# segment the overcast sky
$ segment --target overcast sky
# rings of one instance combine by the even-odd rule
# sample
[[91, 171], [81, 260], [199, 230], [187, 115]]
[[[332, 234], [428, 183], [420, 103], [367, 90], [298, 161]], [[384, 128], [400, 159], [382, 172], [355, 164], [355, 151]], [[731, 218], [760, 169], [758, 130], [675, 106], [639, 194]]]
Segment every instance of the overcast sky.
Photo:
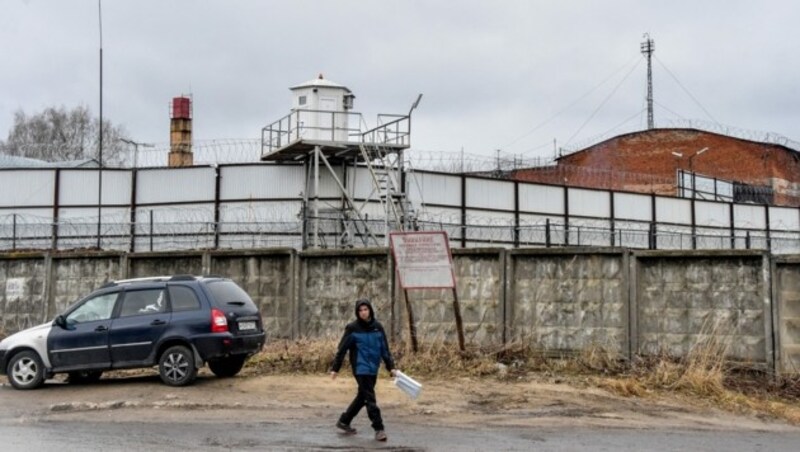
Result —
[[[290, 112], [290, 87], [319, 75], [349, 87], [356, 95], [355, 108], [372, 126], [378, 113], [406, 113], [419, 92], [425, 94], [413, 118], [412, 149], [494, 155], [496, 149], [531, 156], [552, 156], [554, 138], [559, 146], [576, 146], [599, 135], [645, 127], [646, 64], [639, 47], [646, 32], [656, 41], [653, 68], [656, 123], [679, 119], [696, 119], [754, 131], [773, 132], [800, 141], [800, 1], [643, 1], [507, 1], [406, 1], [106, 0], [102, 2], [103, 116], [125, 127], [131, 138], [140, 142], [165, 143], [169, 140], [168, 104], [173, 96], [191, 93], [194, 99], [194, 140], [260, 137], [261, 128]], [[49, 106], [88, 106], [96, 115], [99, 109], [99, 33], [97, 0], [1, 0], [0, 5], [0, 138], [6, 138], [16, 110], [35, 113]]]

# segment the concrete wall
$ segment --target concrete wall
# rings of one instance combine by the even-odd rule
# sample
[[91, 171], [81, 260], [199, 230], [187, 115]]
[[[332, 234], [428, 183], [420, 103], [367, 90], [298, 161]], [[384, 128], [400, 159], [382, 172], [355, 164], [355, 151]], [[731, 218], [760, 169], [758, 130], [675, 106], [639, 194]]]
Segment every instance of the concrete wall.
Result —
[[800, 257], [776, 260], [773, 273], [775, 277], [773, 290], [776, 308], [775, 313], [776, 322], [775, 335], [776, 342], [775, 349], [776, 369], [779, 373], [800, 375]]
[[81, 255], [52, 258], [51, 277], [48, 286], [49, 293], [43, 294], [48, 301], [47, 305], [46, 316], [40, 320], [52, 319], [59, 313], [106, 282], [124, 277], [123, 269], [121, 263], [123, 259], [117, 254], [109, 254], [105, 255], [98, 255], [88, 259]]
[[509, 336], [512, 340], [527, 341], [546, 350], [561, 351], [578, 350], [593, 346], [601, 346], [627, 356], [629, 352], [628, 343], [628, 290], [626, 253], [621, 250], [597, 249], [543, 249], [539, 250], [515, 250], [511, 252], [508, 279], [510, 297]]
[[389, 269], [389, 255], [386, 249], [360, 249], [346, 252], [334, 251], [300, 252], [300, 267], [298, 310], [299, 335], [314, 337], [338, 337], [343, 333], [345, 325], [355, 319], [355, 300], [361, 298], [370, 298], [376, 313], [376, 318], [382, 322], [388, 333], [392, 330], [393, 312], [393, 300], [391, 296], [391, 273]]
[[[454, 250], [454, 268], [467, 345], [496, 346], [512, 341], [525, 341], [547, 351], [573, 351], [600, 345], [625, 356], [665, 352], [684, 357], [693, 345], [707, 337], [713, 324], [721, 327], [715, 332], [731, 337], [730, 358], [775, 368], [781, 372], [800, 374], [800, 257], [770, 261], [769, 255], [756, 251], [634, 252], [621, 249], [582, 248], [509, 250], [495, 248]], [[409, 339], [408, 316], [403, 292], [397, 285], [393, 266], [387, 249], [370, 249], [303, 252], [287, 249], [140, 254], [91, 253], [50, 255], [33, 253], [0, 255], [0, 326], [7, 334], [49, 320], [77, 299], [110, 280], [153, 275], [218, 273], [232, 278], [251, 295], [260, 308], [269, 338], [338, 337], [346, 324], [354, 319], [353, 302], [358, 298], [369, 297], [391, 337], [405, 341]], [[420, 344], [443, 342], [456, 343], [452, 291], [446, 290], [408, 291]]]
[[730, 345], [729, 358], [747, 362], [772, 364], [772, 314], [769, 277], [769, 262], [766, 254], [749, 252], [714, 252], [634, 252], [636, 310], [633, 335], [633, 349], [639, 353], [654, 354], [665, 352], [677, 356], [686, 356], [693, 345], [712, 334], [725, 337]]
[[43, 255], [16, 254], [0, 257], [0, 310], [1, 317], [0, 330], [10, 333], [36, 325], [42, 322], [47, 314], [47, 302], [44, 297], [44, 288], [46, 283], [45, 268], [49, 266], [49, 259], [46, 263]]
[[[501, 345], [503, 341], [505, 306], [503, 294], [504, 289], [505, 249], [452, 249], [458, 297], [465, 339], [466, 343], [475, 343], [485, 345]], [[407, 296], [412, 308], [417, 328], [417, 336], [420, 343], [427, 343], [457, 342], [457, 330], [455, 320], [454, 296], [451, 288], [440, 290], [418, 290], [408, 291]], [[406, 308], [405, 293], [397, 286], [397, 302], [398, 330], [401, 338], [408, 339], [409, 323]]]
[[211, 274], [229, 276], [245, 290], [259, 307], [266, 330], [271, 337], [297, 337], [297, 325], [295, 312], [294, 287], [295, 280], [294, 273], [295, 252], [287, 249], [280, 249], [250, 253], [242, 252], [216, 252], [211, 254], [210, 259]]

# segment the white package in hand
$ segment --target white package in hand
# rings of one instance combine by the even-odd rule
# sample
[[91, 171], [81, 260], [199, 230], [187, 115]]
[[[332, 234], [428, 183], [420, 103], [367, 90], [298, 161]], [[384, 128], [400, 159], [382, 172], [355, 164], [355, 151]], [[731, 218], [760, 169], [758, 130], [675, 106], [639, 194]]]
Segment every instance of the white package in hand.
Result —
[[395, 375], [394, 382], [395, 386], [399, 389], [405, 393], [412, 399], [416, 399], [419, 395], [423, 386], [418, 382], [400, 371], [397, 371]]

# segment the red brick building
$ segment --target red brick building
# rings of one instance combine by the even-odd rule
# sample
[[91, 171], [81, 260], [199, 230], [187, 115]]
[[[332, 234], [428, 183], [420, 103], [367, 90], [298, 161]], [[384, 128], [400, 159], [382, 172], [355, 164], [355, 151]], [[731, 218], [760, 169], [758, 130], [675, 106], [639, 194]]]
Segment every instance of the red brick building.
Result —
[[[560, 157], [555, 166], [515, 170], [509, 175], [516, 180], [669, 195], [687, 195], [691, 190], [690, 175], [694, 173], [696, 178], [705, 180], [709, 186], [717, 179], [720, 185], [734, 186], [732, 199], [736, 202], [751, 202], [800, 207], [800, 152], [784, 145], [752, 141], [695, 129], [652, 129], [618, 136], [576, 152]], [[686, 175], [679, 177], [681, 171]]]

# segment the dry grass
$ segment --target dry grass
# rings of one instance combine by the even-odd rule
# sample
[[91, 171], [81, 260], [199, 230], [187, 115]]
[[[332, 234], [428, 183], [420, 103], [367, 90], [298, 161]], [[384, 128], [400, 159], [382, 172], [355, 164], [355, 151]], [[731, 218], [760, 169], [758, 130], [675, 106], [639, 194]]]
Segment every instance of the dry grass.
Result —
[[620, 395], [642, 397], [651, 394], [683, 394], [697, 402], [710, 404], [730, 411], [755, 413], [783, 419], [795, 424], [800, 424], [800, 387], [797, 380], [778, 378], [757, 370], [751, 365], [737, 367], [726, 359], [729, 354], [731, 342], [735, 336], [728, 333], [726, 326], [720, 323], [706, 324], [686, 357], [679, 360], [663, 353], [659, 356], [637, 359], [626, 372], [612, 378], [607, 378], [597, 381], [599, 386]]
[[[775, 417], [800, 425], [800, 379], [779, 379], [748, 367], [736, 368], [726, 361], [732, 335], [721, 334], [718, 325], [699, 338], [685, 358], [678, 359], [665, 354], [627, 361], [607, 347], [595, 346], [578, 353], [547, 353], [533, 346], [530, 341], [517, 341], [498, 348], [469, 347], [464, 353], [459, 351], [457, 345], [440, 340], [421, 343], [419, 352], [414, 353], [404, 344], [392, 344], [398, 367], [414, 376], [445, 378], [457, 376], [511, 380], [522, 378], [553, 378], [581, 386], [595, 386], [625, 397], [679, 396], [692, 401], [732, 411]], [[337, 346], [337, 339], [302, 339], [293, 341], [285, 340], [269, 341], [262, 352], [247, 362], [247, 373], [324, 373], [328, 371]], [[350, 368], [346, 360], [341, 372], [348, 373]]]

